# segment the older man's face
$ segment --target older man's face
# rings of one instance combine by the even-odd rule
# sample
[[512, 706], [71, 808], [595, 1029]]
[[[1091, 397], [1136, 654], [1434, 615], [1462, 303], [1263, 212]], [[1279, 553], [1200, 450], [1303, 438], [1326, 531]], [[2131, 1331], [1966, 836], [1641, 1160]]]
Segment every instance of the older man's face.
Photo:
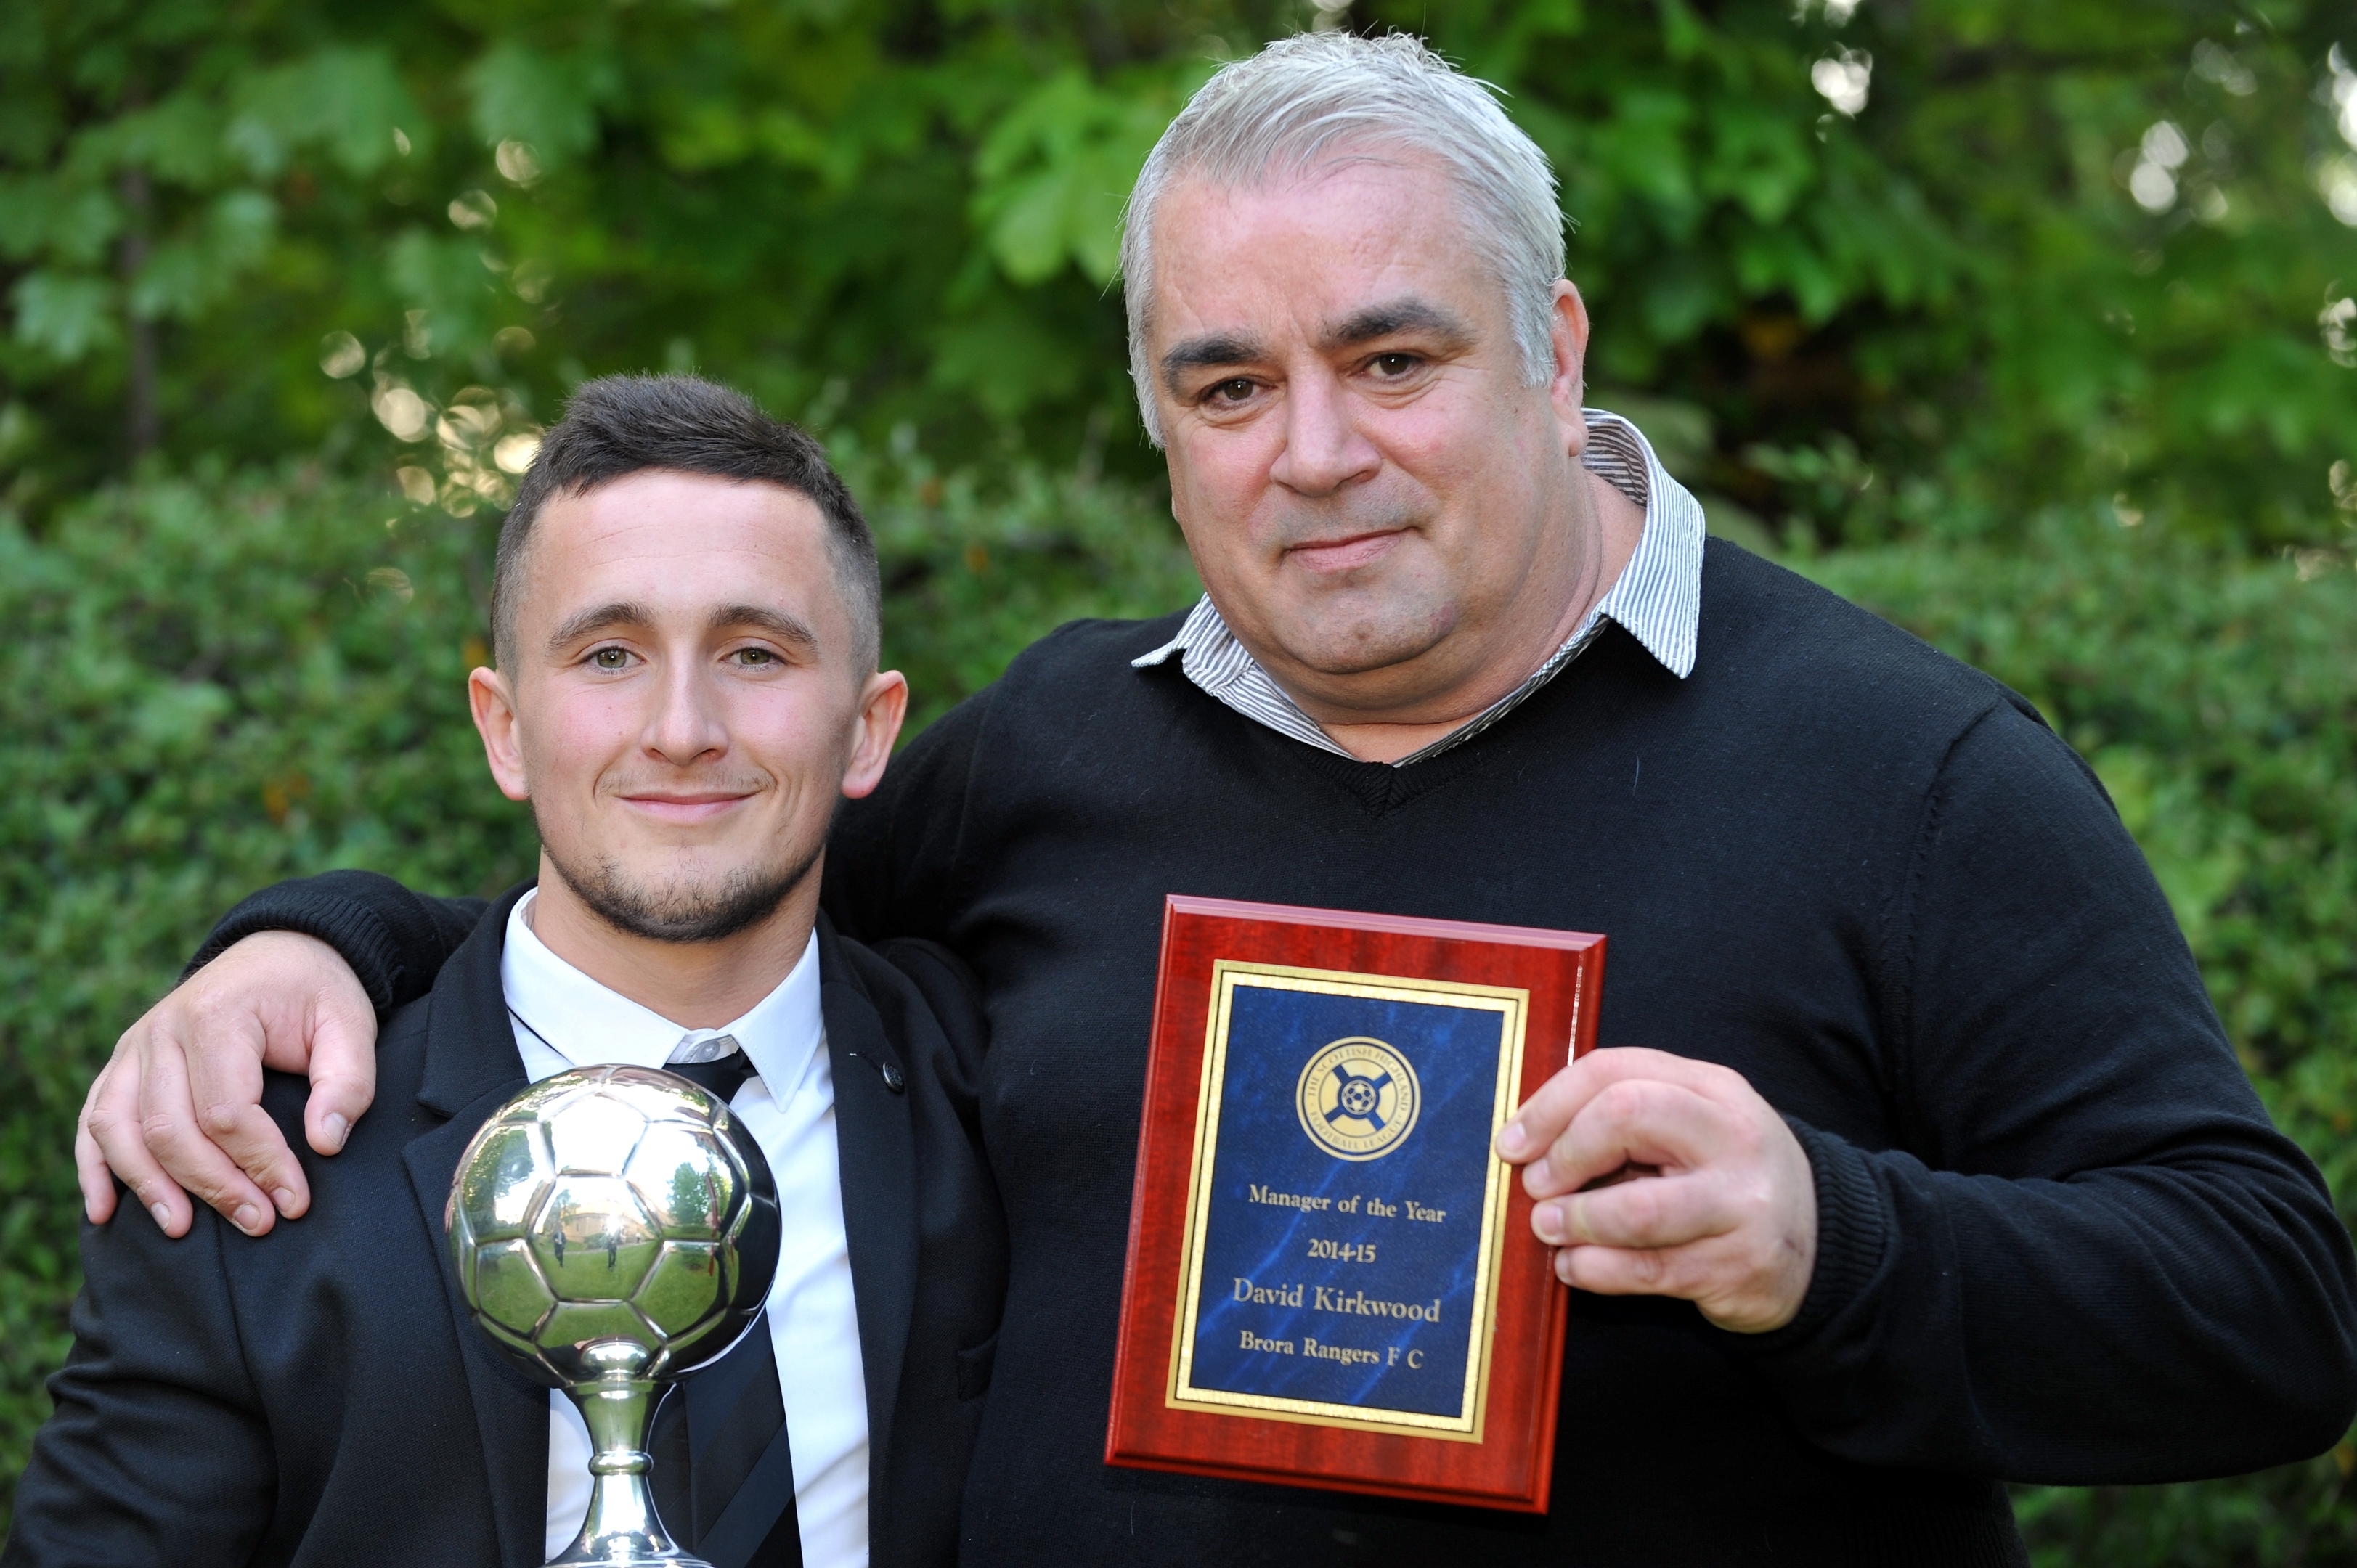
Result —
[[1168, 446], [1176, 512], [1205, 583], [1232, 627], [1296, 694], [1371, 713], [1447, 688], [1480, 662], [1516, 656], [1555, 608], [1532, 603], [1566, 578], [1566, 550], [1587, 511], [1575, 461], [1585, 433], [1577, 418], [1576, 362], [1586, 328], [1574, 294], [1558, 309], [1559, 378], [1554, 386], [1527, 386], [1501, 285], [1469, 247], [1462, 206], [1440, 171], [1419, 162], [1342, 164], [1273, 188], [1235, 190], [1183, 181], [1167, 193], [1156, 214], [1155, 301], [1147, 344]]

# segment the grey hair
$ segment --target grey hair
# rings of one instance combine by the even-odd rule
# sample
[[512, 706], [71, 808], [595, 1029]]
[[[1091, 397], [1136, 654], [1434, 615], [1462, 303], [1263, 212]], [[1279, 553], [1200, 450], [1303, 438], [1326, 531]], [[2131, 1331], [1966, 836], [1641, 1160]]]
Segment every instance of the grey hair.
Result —
[[1165, 131], [1146, 162], [1124, 210], [1121, 251], [1131, 371], [1146, 432], [1158, 446], [1162, 441], [1145, 338], [1154, 295], [1154, 213], [1171, 184], [1194, 176], [1232, 189], [1302, 174], [1337, 157], [1394, 150], [1430, 156], [1448, 173], [1463, 201], [1471, 246], [1506, 291], [1512, 331], [1528, 385], [1544, 385], [1553, 373], [1553, 285], [1565, 275], [1565, 241], [1555, 178], [1546, 156], [1502, 112], [1490, 84], [1460, 73], [1413, 35], [1369, 38], [1337, 30], [1288, 37], [1217, 71]]

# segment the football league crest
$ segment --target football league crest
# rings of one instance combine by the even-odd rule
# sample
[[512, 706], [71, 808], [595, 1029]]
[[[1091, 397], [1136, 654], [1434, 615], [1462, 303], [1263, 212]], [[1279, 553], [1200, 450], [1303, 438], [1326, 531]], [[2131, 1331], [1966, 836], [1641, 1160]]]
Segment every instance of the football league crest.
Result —
[[1313, 1144], [1335, 1158], [1355, 1162], [1377, 1159], [1399, 1145], [1414, 1128], [1420, 1104], [1420, 1090], [1414, 1070], [1403, 1055], [1383, 1041], [1362, 1036], [1337, 1039], [1316, 1053], [1304, 1069], [1297, 1089], [1297, 1106], [1301, 1124]]

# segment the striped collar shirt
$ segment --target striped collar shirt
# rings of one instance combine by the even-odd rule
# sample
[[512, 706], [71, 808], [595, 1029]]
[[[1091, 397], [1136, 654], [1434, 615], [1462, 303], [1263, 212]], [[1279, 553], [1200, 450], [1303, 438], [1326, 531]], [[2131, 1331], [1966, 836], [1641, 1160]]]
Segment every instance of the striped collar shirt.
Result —
[[[1462, 726], [1393, 764], [1402, 768], [1434, 757], [1466, 741], [1502, 718], [1577, 658], [1609, 620], [1626, 629], [1663, 666], [1683, 680], [1693, 671], [1696, 650], [1706, 518], [1697, 500], [1665, 472], [1650, 445], [1633, 424], [1619, 415], [1590, 408], [1585, 414], [1589, 437], [1582, 463], [1646, 511], [1640, 542], [1619, 579], [1561, 646], [1523, 683]], [[1135, 668], [1157, 667], [1176, 654], [1188, 679], [1220, 702], [1254, 721], [1324, 751], [1351, 756], [1289, 697], [1235, 637], [1207, 594], [1197, 605], [1170, 641], [1132, 661]]]

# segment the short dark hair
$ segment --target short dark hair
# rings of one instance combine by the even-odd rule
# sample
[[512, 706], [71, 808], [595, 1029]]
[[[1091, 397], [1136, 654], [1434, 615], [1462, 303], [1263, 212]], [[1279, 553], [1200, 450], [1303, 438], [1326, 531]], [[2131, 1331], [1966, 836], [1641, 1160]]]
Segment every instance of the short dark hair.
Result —
[[520, 575], [537, 515], [552, 498], [579, 494], [642, 470], [668, 470], [776, 485], [811, 499], [826, 521], [829, 554], [866, 671], [876, 668], [880, 628], [880, 582], [873, 535], [850, 493], [816, 441], [790, 424], [773, 418], [738, 392], [691, 375], [611, 375], [583, 382], [570, 396], [562, 420], [549, 431], [524, 477], [498, 542], [492, 589], [492, 623], [498, 662], [511, 667], [515, 660], [515, 600]]

